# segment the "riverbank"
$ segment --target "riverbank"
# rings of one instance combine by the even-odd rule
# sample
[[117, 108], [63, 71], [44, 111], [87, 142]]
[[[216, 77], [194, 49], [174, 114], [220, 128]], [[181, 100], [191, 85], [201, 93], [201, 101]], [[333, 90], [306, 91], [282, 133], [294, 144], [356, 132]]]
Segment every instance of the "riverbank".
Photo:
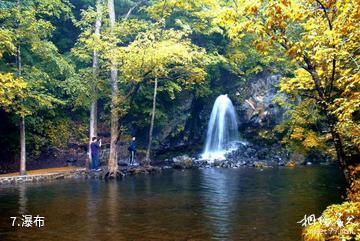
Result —
[[[192, 169], [215, 168], [234, 169], [244, 167], [262, 169], [278, 167], [293, 168], [299, 165], [294, 162], [289, 162], [282, 164], [271, 162], [262, 161], [246, 162], [235, 162], [231, 160], [216, 160], [211, 162], [190, 157], [186, 155], [184, 155], [165, 160], [160, 162], [156, 162], [148, 166], [130, 166], [125, 163], [119, 163], [119, 177], [122, 178], [126, 176], [141, 174], [151, 174], [158, 173], [166, 169]], [[55, 180], [68, 179], [106, 179], [108, 171], [107, 166], [102, 166], [100, 171], [88, 170], [84, 167], [70, 166], [72, 167], [65, 167], [49, 168], [33, 170], [27, 172], [27, 175], [21, 175], [17, 172], [9, 173], [0, 175], [0, 185], [11, 185], [20, 183], [35, 182], [50, 182]], [[309, 162], [307, 165], [311, 165]]]
[[63, 167], [59, 168], [52, 168], [32, 170], [27, 172], [27, 175], [21, 175], [18, 173], [12, 173], [4, 174], [0, 175], [0, 185], [5, 185], [21, 183], [28, 182], [32, 182], [51, 181], [61, 179], [65, 179], [85, 177], [87, 174], [86, 168], [76, 167]]
[[[65, 179], [77, 179], [81, 178], [86, 179], [102, 179], [106, 178], [107, 171], [107, 167], [102, 167], [100, 171], [88, 170], [83, 167], [63, 167], [59, 168], [52, 168], [32, 170], [27, 172], [27, 175], [21, 175], [18, 173], [12, 173], [4, 174], [0, 175], [0, 185], [11, 185], [20, 183], [37, 182], [42, 182], [58, 180]], [[147, 166], [127, 166], [125, 167], [123, 166], [119, 168], [120, 177], [123, 177], [127, 175], [146, 174], [155, 173], [161, 171], [161, 167]]]

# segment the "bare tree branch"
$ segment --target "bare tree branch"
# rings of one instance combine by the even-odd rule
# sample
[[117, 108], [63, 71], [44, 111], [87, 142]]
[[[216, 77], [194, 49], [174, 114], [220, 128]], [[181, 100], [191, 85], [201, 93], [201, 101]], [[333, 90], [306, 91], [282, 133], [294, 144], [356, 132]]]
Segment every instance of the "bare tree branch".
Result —
[[130, 16], [132, 14], [133, 10], [139, 6], [143, 3], [147, 1], [145, 0], [141, 0], [137, 2], [134, 6], [130, 8], [126, 15], [124, 16], [124, 20], [127, 20]]

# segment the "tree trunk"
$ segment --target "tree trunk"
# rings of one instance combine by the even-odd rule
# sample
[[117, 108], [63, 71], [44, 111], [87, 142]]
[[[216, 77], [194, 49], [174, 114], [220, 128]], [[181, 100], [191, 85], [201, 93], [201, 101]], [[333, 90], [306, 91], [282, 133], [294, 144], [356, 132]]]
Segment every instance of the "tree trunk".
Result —
[[344, 175], [346, 181], [349, 187], [351, 186], [352, 180], [349, 171], [349, 166], [347, 160], [347, 158], [345, 154], [343, 145], [340, 134], [337, 132], [335, 128], [336, 124], [336, 117], [335, 117], [331, 115], [327, 115], [330, 127], [330, 131], [332, 136], [333, 141], [339, 163]]
[[[93, 66], [92, 64], [93, 72], [93, 81], [92, 85], [93, 97], [90, 108], [90, 112], [89, 143], [89, 150], [88, 154], [89, 156], [88, 160], [86, 164], [86, 168], [90, 168], [91, 162], [92, 164], [91, 155], [91, 151], [90, 146], [92, 139], [92, 138], [97, 136], [97, 89], [98, 67], [98, 59], [97, 52], [95, 49], [93, 52]], [[102, 21], [101, 17], [102, 7], [102, 2], [101, 0], [97, 0], [96, 4], [97, 16], [95, 24], [95, 34], [96, 36], [100, 36], [101, 21]]]
[[[26, 148], [25, 129], [25, 117], [23, 116], [21, 116], [20, 123], [20, 175], [26, 175]], [[21, 48], [20, 43], [17, 47], [16, 61], [17, 71], [17, 75], [19, 78], [22, 74], [22, 65], [21, 52]], [[20, 12], [21, 3], [20, 5], [20, 0], [17, 0], [17, 7], [19, 10]]]
[[351, 185], [351, 179], [349, 171], [349, 168], [347, 164], [346, 157], [343, 147], [342, 141], [340, 136], [337, 132], [332, 130], [331, 132], [333, 139], [334, 144], [339, 162], [344, 174], [346, 180], [349, 186]]
[[158, 84], [158, 80], [159, 79], [155, 78], [154, 91], [153, 97], [153, 101], [152, 110], [150, 127], [149, 132], [149, 136], [148, 145], [146, 153], [145, 163], [143, 164], [148, 165], [150, 164], [150, 156], [152, 140], [154, 123], [155, 118], [156, 104], [157, 88]]
[[25, 131], [25, 117], [21, 117], [20, 124], [20, 161], [20, 175], [26, 175], [26, 156]]
[[[118, 171], [117, 154], [118, 127], [118, 94], [119, 94], [117, 78], [117, 68], [116, 64], [112, 60], [111, 67], [111, 86], [112, 90], [111, 99], [111, 133], [110, 150], [108, 163], [109, 169], [109, 176], [116, 176]], [[111, 31], [113, 31], [115, 26], [115, 17], [114, 0], [108, 0], [108, 4], [109, 16]]]
[[[97, 136], [97, 99], [94, 99], [91, 104], [90, 111], [90, 120], [89, 139], [89, 149], [88, 153], [89, 157], [87, 162], [86, 164], [86, 168], [90, 168], [91, 162], [92, 164], [91, 154], [91, 150], [90, 146], [91, 144], [92, 138]], [[97, 93], [93, 94], [96, 95], [96, 94]], [[96, 96], [93, 97], [96, 98]]]

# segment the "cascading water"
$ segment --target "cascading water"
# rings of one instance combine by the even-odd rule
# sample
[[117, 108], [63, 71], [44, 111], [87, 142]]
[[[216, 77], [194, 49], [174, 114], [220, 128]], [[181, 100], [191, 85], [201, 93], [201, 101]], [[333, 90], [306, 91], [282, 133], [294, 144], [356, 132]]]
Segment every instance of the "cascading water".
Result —
[[211, 114], [210, 119], [208, 126], [206, 142], [204, 153], [202, 155], [202, 159], [210, 160], [221, 159], [225, 159], [225, 154], [229, 151], [233, 150], [234, 145], [239, 139], [237, 119], [235, 110], [233, 105], [231, 101], [227, 95], [219, 95], [215, 101]]

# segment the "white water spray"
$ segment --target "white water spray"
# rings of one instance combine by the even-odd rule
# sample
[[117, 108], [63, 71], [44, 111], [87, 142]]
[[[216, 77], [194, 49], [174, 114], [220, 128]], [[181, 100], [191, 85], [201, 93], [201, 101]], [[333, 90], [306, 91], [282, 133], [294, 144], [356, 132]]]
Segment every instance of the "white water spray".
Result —
[[239, 140], [237, 119], [235, 110], [233, 105], [231, 101], [227, 95], [221, 95], [216, 98], [211, 114], [210, 119], [208, 126], [206, 142], [204, 153], [202, 155], [202, 159], [210, 160], [221, 159], [225, 159], [225, 154], [230, 151], [234, 150], [234, 144]]

